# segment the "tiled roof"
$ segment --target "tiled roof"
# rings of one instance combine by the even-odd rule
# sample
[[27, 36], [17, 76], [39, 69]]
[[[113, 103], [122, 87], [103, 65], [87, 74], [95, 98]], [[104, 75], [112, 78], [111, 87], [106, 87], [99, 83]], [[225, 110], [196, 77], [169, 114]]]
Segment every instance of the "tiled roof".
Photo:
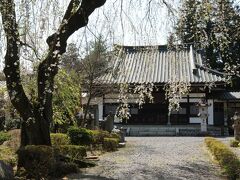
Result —
[[224, 92], [220, 93], [215, 93], [212, 95], [212, 99], [213, 98], [221, 100], [240, 100], [240, 92]]
[[129, 83], [127, 84], [136, 83], [166, 83], [170, 81], [183, 81], [193, 83], [206, 83], [215, 82], [213, 83], [223, 82], [224, 80], [223, 74], [217, 71], [203, 67], [203, 63], [201, 53], [195, 52], [190, 48], [178, 51], [168, 51], [164, 46], [150, 47], [130, 47], [122, 46], [118, 57], [113, 58], [113, 71], [103, 76], [101, 83]]

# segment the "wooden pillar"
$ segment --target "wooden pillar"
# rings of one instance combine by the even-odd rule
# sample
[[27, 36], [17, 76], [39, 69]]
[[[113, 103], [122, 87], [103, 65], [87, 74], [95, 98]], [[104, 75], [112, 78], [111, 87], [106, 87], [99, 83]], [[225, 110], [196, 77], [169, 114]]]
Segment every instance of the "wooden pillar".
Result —
[[190, 123], [190, 99], [188, 94], [187, 96], [187, 111], [188, 123]]
[[226, 102], [224, 102], [224, 126], [226, 127], [228, 124], [228, 101]]

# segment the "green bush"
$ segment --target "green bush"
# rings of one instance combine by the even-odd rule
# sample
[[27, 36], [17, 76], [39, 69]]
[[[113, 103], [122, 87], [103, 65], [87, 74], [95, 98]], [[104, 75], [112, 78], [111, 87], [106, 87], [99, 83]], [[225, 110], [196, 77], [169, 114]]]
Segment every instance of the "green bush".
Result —
[[116, 151], [118, 146], [119, 140], [116, 138], [104, 138], [103, 147], [104, 150], [109, 151]]
[[55, 153], [57, 154], [61, 154], [65, 156], [68, 156], [71, 160], [80, 159], [78, 160], [83, 159], [83, 157], [87, 156], [86, 149], [84, 146], [72, 145], [63, 145], [55, 147]]
[[108, 138], [110, 137], [110, 133], [106, 131], [98, 130], [91, 130], [91, 131], [93, 138], [93, 144], [96, 144], [94, 145], [99, 144], [103, 144], [104, 140], [104, 138]]
[[68, 129], [68, 135], [70, 139], [71, 144], [78, 145], [90, 145], [93, 141], [93, 139], [92, 132], [84, 128], [80, 128], [76, 127], [73, 126]]
[[233, 147], [239, 147], [239, 145], [240, 141], [238, 141], [234, 139], [235, 140], [230, 140], [230, 146]]
[[66, 135], [68, 134], [58, 133], [51, 133], [51, 142], [53, 146], [68, 145], [70, 144], [70, 140], [68, 136]]
[[48, 146], [40, 145], [37, 146], [33, 145], [28, 145], [28, 146], [21, 148], [17, 151], [19, 160], [18, 161], [18, 165], [19, 167], [23, 167], [26, 171], [28, 175], [28, 177], [39, 179], [46, 178], [50, 172], [51, 173], [54, 170], [55, 162], [54, 152], [52, 147]]
[[109, 133], [108, 131], [98, 130], [88, 130], [91, 131], [93, 138], [93, 144], [103, 144], [104, 142], [104, 138], [115, 138], [119, 140], [120, 142], [120, 135], [116, 133]]
[[5, 132], [1, 131], [0, 132], [0, 145], [4, 143], [2, 142], [8, 141], [6, 140], [10, 140], [10, 135]]
[[208, 148], [220, 165], [224, 170], [228, 177], [232, 179], [236, 179], [240, 174], [240, 161], [238, 158], [226, 145], [219, 141], [213, 138], [207, 138], [206, 137], [205, 142]]
[[110, 135], [111, 138], [115, 138], [119, 140], [119, 142], [121, 138], [120, 135], [121, 134], [115, 133], [112, 132]]

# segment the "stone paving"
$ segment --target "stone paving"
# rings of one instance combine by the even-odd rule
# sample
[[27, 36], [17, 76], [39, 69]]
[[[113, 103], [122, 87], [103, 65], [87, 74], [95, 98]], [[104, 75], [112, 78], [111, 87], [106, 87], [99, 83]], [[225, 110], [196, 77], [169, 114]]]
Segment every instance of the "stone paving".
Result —
[[99, 165], [93, 168], [84, 169], [81, 174], [74, 174], [67, 177], [70, 179], [99, 180], [117, 179], [122, 180], [159, 180], [163, 179], [172, 180], [220, 180], [225, 178], [220, 175], [220, 168], [210, 160], [210, 157], [203, 143], [204, 139], [203, 137], [126, 137], [127, 143], [126, 148], [123, 148], [118, 151], [111, 153], [107, 153], [100, 157]]

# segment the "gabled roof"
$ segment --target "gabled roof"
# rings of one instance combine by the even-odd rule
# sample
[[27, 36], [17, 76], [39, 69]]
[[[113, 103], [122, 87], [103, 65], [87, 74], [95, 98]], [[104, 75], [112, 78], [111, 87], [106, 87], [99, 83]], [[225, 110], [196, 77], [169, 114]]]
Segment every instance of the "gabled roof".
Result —
[[167, 50], [166, 46], [143, 46], [139, 47], [127, 46], [121, 46], [120, 49], [119, 55], [113, 58], [113, 71], [103, 76], [102, 82], [107, 84], [112, 83], [126, 83], [130, 84], [137, 83], [157, 83], [162, 84], [166, 83], [170, 81], [183, 81], [191, 83], [217, 83], [224, 82], [223, 74], [219, 72], [205, 67], [203, 64], [202, 56], [200, 52], [194, 52], [192, 48], [188, 48], [181, 50], [175, 51], [171, 51]]

